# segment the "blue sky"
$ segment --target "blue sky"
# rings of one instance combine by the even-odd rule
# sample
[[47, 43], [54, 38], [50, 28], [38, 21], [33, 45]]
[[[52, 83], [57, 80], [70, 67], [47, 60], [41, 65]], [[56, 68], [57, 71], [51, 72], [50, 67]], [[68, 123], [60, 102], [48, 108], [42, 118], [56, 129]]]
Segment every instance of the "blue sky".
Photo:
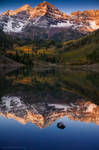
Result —
[[[60, 10], [68, 14], [73, 11], [82, 10], [93, 9], [97, 10], [95, 9], [99, 9], [99, 0], [47, 0], [47, 1], [55, 6]], [[42, 0], [0, 0], [0, 13], [5, 11], [9, 9], [10, 10], [15, 10], [15, 9], [20, 7], [25, 4], [28, 4], [32, 6], [33, 7], [42, 2], [44, 1]]]

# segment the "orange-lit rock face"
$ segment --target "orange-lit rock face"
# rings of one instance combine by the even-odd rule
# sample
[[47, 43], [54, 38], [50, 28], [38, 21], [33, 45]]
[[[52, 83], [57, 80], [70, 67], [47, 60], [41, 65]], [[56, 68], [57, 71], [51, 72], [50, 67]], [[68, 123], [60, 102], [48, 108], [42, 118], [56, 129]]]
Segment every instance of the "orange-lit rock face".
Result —
[[2, 98], [2, 102], [0, 105], [0, 116], [11, 119], [12, 118], [22, 124], [27, 124], [25, 123], [31, 122], [37, 126], [41, 128], [47, 127], [48, 126], [56, 120], [60, 118], [67, 117], [71, 120], [77, 121], [79, 120], [82, 122], [88, 123], [92, 122], [97, 124], [98, 126], [99, 124], [99, 106], [98, 106], [94, 104], [89, 101], [88, 102], [82, 101], [74, 103], [66, 104], [47, 104], [43, 103], [29, 104], [25, 104], [20, 98], [16, 97], [4, 97]]
[[23, 12], [27, 12], [25, 13], [29, 15], [32, 10], [32, 6], [31, 8], [30, 6], [26, 4], [27, 5], [22, 6], [22, 7], [17, 9], [16, 11], [12, 10], [9, 10], [1, 14], [2, 16], [5, 15], [13, 16], [18, 14], [19, 13], [23, 11]]
[[27, 5], [22, 6], [22, 7], [17, 9], [16, 11], [12, 10], [11, 11], [9, 10], [1, 14], [2, 15], [7, 15], [11, 16], [16, 15], [21, 12], [26, 12], [27, 16], [28, 14], [30, 19], [35, 18], [41, 16], [47, 15], [54, 18], [59, 19], [65, 19], [67, 15], [65, 13], [61, 13], [58, 9], [49, 3], [45, 1], [42, 3], [41, 3], [35, 7], [33, 8], [26, 4]]
[[99, 10], [96, 10], [96, 25], [98, 25], [99, 27]]
[[34, 18], [35, 17], [47, 15], [53, 18], [60, 19], [65, 19], [66, 18], [66, 14], [65, 13], [61, 13], [58, 9], [49, 3], [45, 1], [44, 2], [39, 4], [39, 5], [32, 9], [34, 10], [31, 12], [31, 14], [30, 18]]
[[82, 31], [86, 31], [91, 32], [99, 28], [99, 10], [93, 11], [95, 10], [89, 10], [87, 11], [79, 11], [71, 13], [70, 18], [71, 21], [76, 24], [81, 25], [80, 30]]

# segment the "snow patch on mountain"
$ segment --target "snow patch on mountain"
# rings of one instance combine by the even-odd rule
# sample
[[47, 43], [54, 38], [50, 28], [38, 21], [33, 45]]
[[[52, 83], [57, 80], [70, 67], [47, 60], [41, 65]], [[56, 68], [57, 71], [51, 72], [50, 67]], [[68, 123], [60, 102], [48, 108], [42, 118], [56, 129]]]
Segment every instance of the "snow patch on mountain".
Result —
[[49, 27], [60, 27], [58, 28], [65, 27], [71, 27], [73, 24], [68, 21], [66, 23], [64, 22], [59, 23], [56, 25], [52, 25]]
[[95, 24], [97, 23], [94, 21], [89, 21], [89, 27], [91, 27], [91, 28], [96, 30], [99, 29], [99, 26]]
[[7, 111], [12, 109], [14, 106], [18, 107], [22, 106], [22, 104], [20, 98], [16, 97], [11, 97], [5, 96], [1, 98], [3, 106], [5, 106], [7, 109]]
[[37, 25], [41, 17], [37, 17], [33, 19], [33, 24], [36, 25]]
[[22, 21], [18, 19], [14, 20], [16, 19], [9, 17], [7, 23], [4, 25], [3, 30], [5, 32], [9, 32], [7, 33], [12, 32], [13, 32], [17, 33], [22, 31], [23, 27], [29, 22], [25, 21]]

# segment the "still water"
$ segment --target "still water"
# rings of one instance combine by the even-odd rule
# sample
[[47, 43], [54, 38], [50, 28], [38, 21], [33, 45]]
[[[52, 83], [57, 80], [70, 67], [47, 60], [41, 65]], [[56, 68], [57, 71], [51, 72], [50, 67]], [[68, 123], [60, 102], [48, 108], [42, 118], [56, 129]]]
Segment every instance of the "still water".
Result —
[[[2, 72], [0, 75], [0, 150], [4, 149], [13, 150], [76, 150], [99, 150], [99, 73], [86, 71], [60, 69], [54, 68], [31, 68], [23, 68], [18, 70], [4, 73]], [[64, 129], [58, 128], [57, 124], [61, 122], [65, 127]]]

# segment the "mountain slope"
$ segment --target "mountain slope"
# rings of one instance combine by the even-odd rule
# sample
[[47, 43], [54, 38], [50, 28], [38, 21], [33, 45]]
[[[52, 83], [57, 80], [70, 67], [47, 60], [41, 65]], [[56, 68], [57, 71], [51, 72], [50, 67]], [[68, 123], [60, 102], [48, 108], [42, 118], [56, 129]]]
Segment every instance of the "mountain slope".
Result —
[[62, 56], [64, 60], [64, 61], [68, 63], [69, 62], [76, 64], [76, 63], [79, 64], [90, 63], [94, 63], [99, 62], [99, 30], [96, 31], [88, 35], [77, 40], [72, 41], [71, 40], [68, 44], [64, 45]]
[[23, 66], [23, 64], [21, 64], [5, 56], [6, 55], [6, 51], [8, 50], [12, 50], [13, 48], [14, 41], [12, 37], [6, 34], [2, 31], [0, 29], [0, 70], [1, 74], [6, 72], [7, 70], [7, 72], [11, 70], [12, 69], [8, 67], [12, 67], [16, 68], [20, 66]]
[[[53, 40], [39, 40], [37, 39], [34, 41], [27, 40], [22, 43], [22, 41], [19, 42], [14, 45], [13, 50], [8, 50], [6, 54], [7, 54], [8, 57], [12, 58], [17, 61], [22, 63], [29, 64], [27, 65], [37, 62], [41, 64], [42, 62], [44, 65], [45, 61], [47, 64], [50, 63], [59, 64], [63, 65], [68, 64], [80, 65], [85, 64], [92, 64], [99, 63], [99, 30], [93, 32], [88, 35], [75, 40], [66, 41], [62, 42]], [[59, 40], [58, 37], [62, 38], [63, 36], [61, 32], [60, 35], [55, 36], [57, 37], [53, 37], [58, 40]], [[58, 32], [57, 34], [59, 34]], [[74, 36], [74, 33], [73, 34]]]
[[13, 38], [11, 36], [7, 35], [2, 31], [0, 29], [0, 54], [2, 50], [2, 53], [5, 49], [9, 49], [13, 47]]
[[[53, 49], [53, 53], [51, 49], [50, 47], [47, 52], [46, 50], [44, 54], [38, 54], [39, 59], [40, 59], [50, 62], [54, 63], [67, 64], [87, 64], [99, 62], [99, 30], [96, 31], [88, 35], [76, 40], [66, 41], [68, 42], [62, 42], [56, 43], [56, 46], [52, 45]], [[51, 48], [51, 45], [50, 46]]]

